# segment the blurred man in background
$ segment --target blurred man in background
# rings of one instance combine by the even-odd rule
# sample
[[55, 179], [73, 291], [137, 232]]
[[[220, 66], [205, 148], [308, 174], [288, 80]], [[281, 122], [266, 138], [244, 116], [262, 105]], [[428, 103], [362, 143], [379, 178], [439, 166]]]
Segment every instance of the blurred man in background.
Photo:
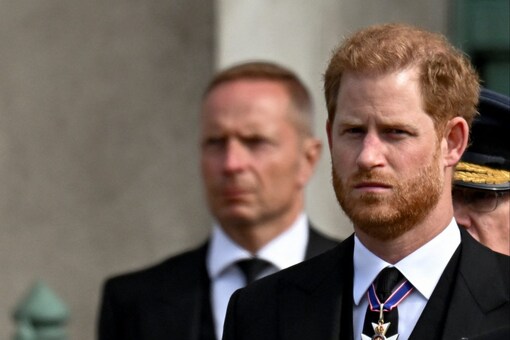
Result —
[[213, 78], [205, 93], [201, 115], [201, 168], [208, 206], [215, 221], [209, 241], [198, 248], [171, 258], [162, 263], [144, 270], [109, 279], [105, 284], [99, 324], [99, 340], [106, 340], [190, 340], [221, 339], [224, 318], [230, 294], [254, 280], [295, 264], [333, 247], [336, 242], [319, 234], [311, 225], [304, 211], [305, 186], [312, 176], [321, 153], [321, 142], [313, 136], [312, 101], [307, 89], [294, 73], [281, 66], [265, 62], [253, 62], [235, 66], [221, 72]]
[[482, 89], [480, 96], [479, 109], [480, 115], [474, 121], [471, 136], [471, 143], [456, 168], [453, 192], [454, 213], [458, 224], [466, 228], [473, 237], [488, 247], [497, 252], [510, 255], [510, 98], [503, 95], [487, 89]]

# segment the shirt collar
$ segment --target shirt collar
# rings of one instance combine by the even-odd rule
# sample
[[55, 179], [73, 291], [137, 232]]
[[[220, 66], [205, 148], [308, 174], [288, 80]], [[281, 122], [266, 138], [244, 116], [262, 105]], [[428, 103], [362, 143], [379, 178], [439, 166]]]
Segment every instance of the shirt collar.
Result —
[[[452, 219], [449, 225], [439, 234], [430, 241], [394, 265], [411, 283], [419, 293], [420, 293], [428, 300], [436, 286], [444, 270], [461, 241], [460, 232], [454, 219]], [[372, 282], [373, 282], [381, 270], [388, 266], [392, 265], [381, 259], [367, 249], [355, 235], [354, 258], [354, 286], [353, 293], [354, 303], [358, 305]]]
[[[307, 216], [302, 212], [291, 227], [272, 240], [257, 252], [256, 256], [272, 263], [278, 270], [283, 269], [303, 261], [305, 256], [309, 233]], [[207, 256], [207, 268], [210, 278], [213, 279], [220, 275], [231, 265], [240, 260], [253, 257], [251, 253], [234, 242], [223, 230], [218, 223], [214, 223]]]

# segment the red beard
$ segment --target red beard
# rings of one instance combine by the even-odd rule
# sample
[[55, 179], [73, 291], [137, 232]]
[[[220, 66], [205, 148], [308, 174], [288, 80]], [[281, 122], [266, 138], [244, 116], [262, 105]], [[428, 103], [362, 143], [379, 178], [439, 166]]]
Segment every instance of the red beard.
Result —
[[[355, 226], [370, 236], [380, 240], [391, 240], [400, 236], [422, 221], [427, 215], [438, 203], [444, 183], [443, 179], [440, 175], [440, 171], [437, 160], [438, 156], [436, 151], [432, 163], [422, 169], [413, 177], [402, 180], [386, 175], [382, 175], [374, 171], [368, 171], [358, 172], [344, 184], [333, 168], [332, 173], [333, 185], [338, 202], [346, 214], [351, 220]], [[355, 196], [352, 192], [355, 185], [366, 180], [391, 185], [392, 194], [383, 194], [371, 192]]]

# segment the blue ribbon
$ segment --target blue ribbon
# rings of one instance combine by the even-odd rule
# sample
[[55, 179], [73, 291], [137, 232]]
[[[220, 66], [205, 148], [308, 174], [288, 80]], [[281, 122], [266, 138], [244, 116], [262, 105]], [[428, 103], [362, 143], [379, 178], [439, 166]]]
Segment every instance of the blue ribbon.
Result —
[[[409, 281], [405, 280], [388, 298], [385, 302], [382, 303], [383, 307], [383, 311], [388, 312], [397, 307], [399, 303], [403, 300], [410, 294], [414, 287], [412, 285]], [[372, 284], [369, 289], [367, 293], [371, 311], [379, 312], [381, 307], [381, 303], [379, 300], [375, 291], [375, 286], [376, 285]]]

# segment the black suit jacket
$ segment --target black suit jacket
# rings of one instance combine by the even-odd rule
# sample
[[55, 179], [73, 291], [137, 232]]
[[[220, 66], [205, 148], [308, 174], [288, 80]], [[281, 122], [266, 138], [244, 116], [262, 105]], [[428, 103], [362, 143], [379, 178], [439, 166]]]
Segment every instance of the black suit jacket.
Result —
[[[201, 318], [210, 311], [204, 311], [204, 305], [209, 308], [208, 302], [209, 294], [209, 280], [206, 269], [206, 256], [208, 244], [207, 243], [198, 248], [170, 258], [159, 264], [144, 270], [115, 277], [107, 280], [104, 286], [98, 328], [98, 340], [200, 340]], [[307, 245], [306, 258], [310, 258], [334, 247], [339, 243], [322, 235], [310, 228], [309, 240]], [[215, 334], [208, 334], [208, 338], [215, 338]]]
[[[317, 339], [324, 340], [353, 339], [352, 330], [352, 316], [353, 254], [354, 240], [353, 235], [337, 247], [315, 258], [258, 281], [246, 288], [237, 291], [230, 299], [224, 331], [223, 340], [302, 340]], [[465, 231], [461, 230], [462, 240], [456, 255], [445, 271], [410, 337], [411, 340], [426, 339], [456, 340], [465, 337], [469, 339], [473, 337], [508, 325], [510, 318], [510, 257], [496, 253], [479, 244]]]

